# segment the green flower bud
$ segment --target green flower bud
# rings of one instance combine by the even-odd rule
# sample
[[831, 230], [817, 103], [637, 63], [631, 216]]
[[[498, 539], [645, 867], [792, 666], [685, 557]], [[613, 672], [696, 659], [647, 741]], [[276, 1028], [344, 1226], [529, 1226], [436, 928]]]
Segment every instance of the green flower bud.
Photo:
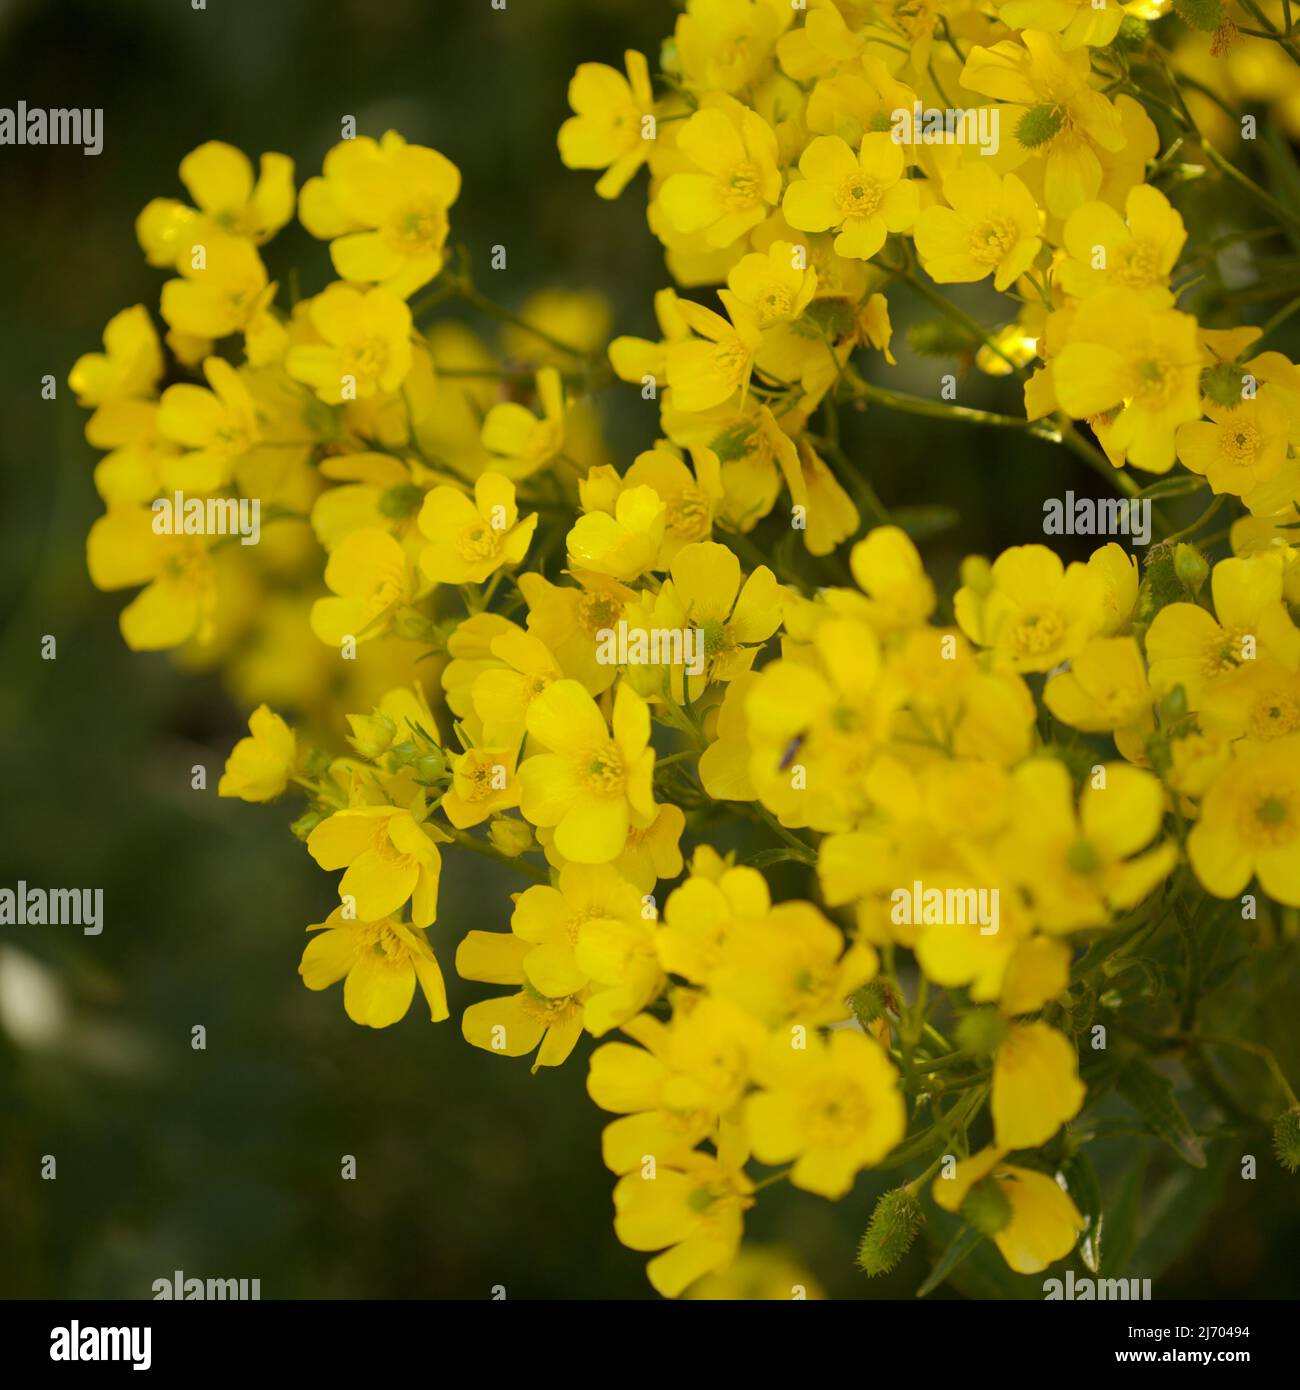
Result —
[[1008, 1022], [993, 1008], [974, 1009], [962, 1016], [956, 1027], [956, 1041], [962, 1050], [976, 1057], [990, 1057], [1007, 1037], [1009, 1030]]
[[414, 484], [397, 484], [385, 490], [380, 496], [378, 502], [378, 509], [383, 516], [396, 520], [412, 516], [421, 506], [425, 495], [423, 490]]
[[346, 715], [348, 722], [352, 729], [352, 737], [348, 740], [361, 756], [369, 760], [378, 759], [390, 746], [397, 730], [394, 721], [376, 709], [371, 715]]
[[488, 828], [489, 838], [495, 847], [512, 858], [534, 847], [535, 843], [531, 827], [522, 821], [505, 817], [498, 817], [491, 821]]
[[1221, 0], [1174, 0], [1174, 11], [1189, 27], [1205, 32], [1214, 32], [1223, 21], [1223, 8]]
[[986, 1178], [971, 1188], [960, 1208], [960, 1215], [968, 1224], [990, 1239], [1004, 1229], [1011, 1219], [1012, 1212], [1009, 1200], [998, 1184], [992, 1178]]
[[436, 782], [443, 774], [446, 766], [442, 751], [436, 749], [412, 759], [412, 765], [416, 780], [426, 785]]
[[1200, 382], [1201, 393], [1225, 408], [1233, 408], [1241, 403], [1242, 379], [1243, 374], [1241, 368], [1232, 363], [1221, 363], [1202, 372]]
[[1280, 1114], [1274, 1126], [1274, 1147], [1279, 1163], [1290, 1172], [1296, 1172], [1300, 1167], [1300, 1106]]
[[1053, 102], [1046, 102], [1029, 109], [1021, 118], [1015, 130], [1015, 139], [1025, 149], [1038, 149], [1054, 137], [1061, 129], [1065, 121], [1065, 110]]
[[1184, 686], [1180, 683], [1168, 691], [1159, 702], [1159, 710], [1162, 721], [1167, 724], [1176, 723], [1185, 717], [1188, 711], [1186, 692]]
[[864, 985], [852, 995], [849, 1002], [859, 1024], [866, 1029], [883, 1015], [887, 1007], [888, 997], [885, 986], [880, 981], [873, 981]]
[[309, 810], [292, 823], [290, 827], [291, 833], [301, 841], [305, 842], [312, 831], [319, 824], [328, 817], [325, 813], [314, 810]]
[[1175, 572], [1180, 580], [1193, 596], [1199, 592], [1209, 574], [1209, 565], [1204, 556], [1193, 546], [1180, 542], [1175, 546], [1173, 559]]
[[919, 1201], [907, 1186], [884, 1193], [877, 1201], [870, 1223], [859, 1244], [857, 1263], [867, 1275], [873, 1277], [890, 1272], [909, 1250], [925, 1221]]
[[1131, 51], [1139, 50], [1145, 46], [1150, 30], [1148, 22], [1134, 15], [1126, 15], [1122, 21], [1115, 40], [1116, 45]]
[[308, 776], [317, 779], [325, 777], [328, 773], [333, 761], [329, 753], [320, 749], [313, 749], [307, 758], [305, 767]]

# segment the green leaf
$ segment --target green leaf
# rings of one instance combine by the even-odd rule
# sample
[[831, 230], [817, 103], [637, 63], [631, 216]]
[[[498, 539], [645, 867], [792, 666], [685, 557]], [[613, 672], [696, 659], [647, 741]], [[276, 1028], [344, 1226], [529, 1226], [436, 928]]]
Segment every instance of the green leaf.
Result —
[[1153, 1133], [1168, 1143], [1183, 1160], [1194, 1168], [1206, 1167], [1206, 1156], [1202, 1145], [1186, 1116], [1174, 1097], [1174, 1085], [1142, 1060], [1136, 1058], [1126, 1064], [1119, 1077], [1119, 1088]]
[[1101, 1273], [1103, 1277], [1119, 1277], [1122, 1271], [1127, 1270], [1137, 1239], [1137, 1229], [1148, 1159], [1146, 1152], [1138, 1152], [1124, 1169], [1122, 1181], [1108, 1203], [1108, 1215], [1105, 1247], [1102, 1254]]
[[1063, 1171], [1069, 1195], [1088, 1224], [1080, 1239], [1079, 1250], [1082, 1261], [1091, 1273], [1097, 1274], [1100, 1268], [1103, 1219], [1101, 1190], [1092, 1162], [1083, 1151], [1078, 1151], [1063, 1164]]
[[953, 507], [939, 504], [926, 504], [896, 508], [891, 512], [891, 520], [914, 540], [923, 540], [950, 529], [960, 522], [960, 515]]
[[917, 1291], [917, 1298], [924, 1297], [944, 1282], [949, 1276], [978, 1246], [984, 1238], [974, 1228], [963, 1225], [943, 1253], [927, 1278]]
[[1189, 27], [1205, 32], [1214, 32], [1223, 21], [1223, 8], [1221, 0], [1174, 0], [1174, 9], [1177, 14]]

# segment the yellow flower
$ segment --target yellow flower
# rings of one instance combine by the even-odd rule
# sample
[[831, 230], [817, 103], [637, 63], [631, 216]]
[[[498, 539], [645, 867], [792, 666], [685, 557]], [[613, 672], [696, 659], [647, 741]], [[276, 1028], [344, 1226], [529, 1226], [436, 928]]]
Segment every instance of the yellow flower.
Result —
[[679, 450], [667, 441], [661, 441], [652, 449], [638, 454], [621, 481], [624, 488], [649, 486], [664, 503], [664, 536], [653, 569], [666, 569], [685, 545], [710, 539], [715, 513], [722, 501], [723, 494], [719, 461], [715, 453], [705, 446], [691, 450], [693, 470], [683, 459]]
[[1126, 220], [1104, 202], [1089, 202], [1076, 209], [1066, 221], [1063, 239], [1068, 255], [1056, 273], [1067, 294], [1082, 298], [1117, 285], [1138, 292], [1155, 309], [1173, 305], [1174, 297], [1166, 286], [1186, 240], [1186, 230], [1181, 217], [1159, 190], [1141, 183], [1129, 191], [1126, 202]]
[[502, 566], [518, 564], [525, 557], [537, 524], [536, 513], [521, 519], [517, 510], [514, 484], [500, 473], [486, 471], [475, 482], [473, 503], [461, 490], [448, 486], [435, 487], [425, 496], [419, 516], [419, 532], [430, 541], [420, 552], [420, 569], [430, 582], [452, 584], [481, 583]]
[[377, 283], [402, 300], [435, 277], [442, 268], [449, 227], [448, 211], [459, 195], [461, 178], [458, 168], [436, 150], [408, 143], [394, 131], [387, 131], [379, 142], [364, 136], [339, 142], [325, 157], [322, 176], [307, 180], [300, 197], [300, 221], [313, 236], [331, 241], [331, 260], [343, 280]]
[[937, 604], [933, 586], [925, 572], [915, 545], [905, 531], [893, 526], [874, 527], [850, 552], [850, 566], [854, 579], [868, 597], [867, 616], [873, 627], [881, 636], [923, 624], [930, 616]]
[[518, 787], [514, 775], [514, 748], [485, 746], [472, 748], [450, 760], [453, 774], [452, 786], [443, 796], [441, 807], [450, 822], [460, 830], [480, 824], [491, 816], [518, 804]]
[[801, 317], [813, 298], [817, 285], [817, 273], [811, 263], [807, 248], [788, 241], [775, 240], [764, 254], [752, 254], [742, 257], [727, 275], [727, 285], [737, 300], [752, 312], [760, 329], [767, 330], [775, 325], [793, 322]]
[[202, 367], [210, 389], [184, 383], [169, 386], [160, 399], [156, 426], [162, 436], [185, 448], [186, 452], [161, 462], [161, 476], [164, 487], [195, 493], [213, 493], [230, 483], [233, 462], [261, 442], [255, 403], [245, 381], [227, 361], [209, 356]]
[[985, 594], [967, 585], [957, 591], [953, 607], [962, 630], [976, 643], [993, 648], [1000, 659], [1016, 671], [1047, 671], [1077, 653], [1101, 625], [1103, 594], [1100, 578], [1086, 566], [1075, 562], [1065, 567], [1059, 557], [1045, 546], [1035, 544], [1009, 548], [992, 564], [992, 590]]
[[325, 644], [340, 648], [349, 637], [357, 643], [385, 632], [401, 607], [410, 603], [418, 591], [418, 572], [400, 543], [385, 531], [373, 527], [349, 533], [330, 554], [323, 577], [333, 596], [317, 599], [313, 605], [310, 620], [312, 631]]
[[409, 900], [413, 925], [424, 929], [435, 921], [441, 862], [433, 825], [417, 822], [411, 812], [392, 805], [362, 805], [335, 812], [312, 830], [307, 840], [307, 850], [320, 867], [326, 870], [347, 869], [339, 885], [340, 898], [352, 900], [353, 915], [360, 921], [371, 922], [396, 912]]
[[1009, 1221], [992, 1237], [1010, 1268], [1020, 1274], [1036, 1274], [1069, 1254], [1087, 1223], [1068, 1194], [1047, 1174], [1006, 1163], [999, 1148], [990, 1147], [958, 1163], [950, 1175], [942, 1173], [933, 1181], [932, 1196], [942, 1210], [958, 1213], [974, 1187], [986, 1181], [991, 1182], [1010, 1207]]
[[1152, 689], [1161, 697], [1181, 684], [1190, 710], [1198, 709], [1212, 683], [1252, 660], [1270, 659], [1293, 671], [1300, 665], [1300, 636], [1283, 602], [1283, 564], [1280, 556], [1272, 551], [1252, 557], [1224, 559], [1215, 566], [1210, 580], [1216, 618], [1196, 604], [1171, 603], [1158, 612], [1145, 637]]
[[1244, 496], [1278, 475], [1286, 460], [1290, 422], [1283, 400], [1274, 387], [1264, 385], [1255, 398], [1227, 407], [1207, 397], [1201, 405], [1210, 422], [1194, 421], [1181, 425], [1175, 438], [1178, 458], [1193, 472], [1207, 477], [1213, 492]]
[[[89, 353], [78, 358], [69, 374], [68, 381], [82, 407], [99, 407], [151, 396], [163, 372], [163, 358], [157, 334], [145, 306], [135, 305], [116, 314], [105, 327], [103, 335], [104, 353]], [[91, 424], [99, 419], [98, 411]]]
[[283, 154], [263, 153], [260, 162], [260, 174], [255, 183], [251, 163], [241, 150], [223, 142], [209, 141], [185, 156], [179, 167], [180, 178], [200, 211], [172, 199], [154, 199], [143, 209], [136, 222], [137, 237], [151, 265], [173, 268], [195, 238], [201, 239], [209, 222], [227, 233], [259, 245], [271, 239], [293, 216], [295, 200], [293, 160]]
[[1042, 928], [1056, 932], [1108, 924], [1113, 911], [1134, 908], [1171, 872], [1179, 857], [1176, 843], [1167, 840], [1152, 846], [1162, 827], [1166, 799], [1159, 781], [1149, 773], [1124, 763], [1106, 763], [1085, 787], [1076, 813], [1070, 774], [1063, 762], [1040, 756], [1020, 764], [1012, 773], [1013, 801], [1010, 825], [1001, 846], [1003, 872], [1017, 884]]
[[803, 541], [809, 553], [816, 556], [828, 555], [842, 542], [857, 531], [861, 519], [858, 508], [805, 436], [800, 439], [797, 451], [792, 448], [777, 453], [793, 507], [800, 509], [791, 515], [803, 523]]
[[642, 53], [627, 49], [625, 56], [626, 76], [602, 63], [580, 63], [568, 87], [569, 105], [576, 114], [563, 122], [557, 138], [562, 163], [569, 169], [602, 169], [606, 171], [596, 185], [597, 195], [609, 199], [616, 198], [648, 158], [654, 137], [653, 112], [654, 104], [647, 61]]
[[565, 402], [562, 378], [554, 367], [544, 367], [536, 376], [537, 397], [543, 413], [540, 420], [523, 405], [511, 401], [494, 404], [484, 421], [481, 434], [482, 445], [494, 455], [493, 467], [507, 478], [518, 479], [528, 477], [551, 462], [563, 452], [565, 443]]
[[564, 674], [552, 653], [537, 637], [513, 628], [490, 639], [490, 654], [499, 663], [486, 666], [473, 680], [470, 691], [474, 711], [482, 721], [484, 741], [517, 749], [523, 739], [527, 710], [532, 701], [555, 680], [561, 679]]
[[994, 1055], [991, 1105], [996, 1145], [1004, 1151], [1036, 1148], [1046, 1143], [1062, 1125], [1080, 1112], [1087, 1088], [1078, 1079], [1078, 1058], [1070, 1040], [1043, 1022], [1014, 1024]]
[[666, 378], [672, 391], [672, 406], [679, 411], [702, 412], [724, 403], [738, 391], [746, 392], [762, 336], [755, 316], [728, 290], [720, 290], [717, 295], [729, 313], [727, 319], [698, 304], [683, 300], [676, 305], [683, 320], [698, 336], [677, 339], [665, 345]]
[[283, 791], [296, 763], [296, 741], [293, 732], [281, 717], [262, 704], [250, 715], [249, 726], [251, 736], [238, 741], [230, 754], [218, 786], [218, 796], [237, 797], [248, 802], [265, 802], [273, 799]]
[[1125, 730], [1139, 726], [1148, 730], [1153, 727], [1152, 703], [1153, 699], [1140, 649], [1134, 637], [1092, 638], [1073, 659], [1069, 670], [1053, 676], [1048, 680], [1043, 693], [1044, 703], [1057, 719], [1073, 728], [1092, 733]]
[[486, 983], [524, 986], [518, 992], [481, 1001], [466, 1008], [462, 1016], [462, 1033], [467, 1042], [476, 1047], [511, 1058], [537, 1052], [532, 1069], [561, 1065], [569, 1057], [583, 1030], [582, 999], [566, 996], [553, 998], [542, 995], [526, 979], [523, 962], [536, 946], [511, 933], [470, 931], [457, 949], [456, 968], [462, 978]]
[[1084, 45], [1103, 48], [1114, 40], [1128, 8], [1121, 0], [1099, 4], [1094, 0], [998, 0], [998, 18], [1014, 30], [1041, 30], [1060, 35], [1062, 48], [1068, 51]]
[[303, 953], [299, 972], [309, 990], [324, 990], [344, 977], [344, 1006], [349, 1019], [360, 1025], [381, 1029], [399, 1021], [408, 1012], [418, 980], [430, 1010], [430, 1021], [441, 1022], [449, 1016], [442, 973], [422, 930], [388, 916], [372, 921], [348, 920], [342, 907], [336, 908], [324, 922], [307, 928], [323, 934], [313, 938]]
[[658, 1165], [652, 1177], [630, 1172], [614, 1188], [615, 1230], [619, 1240], [630, 1249], [645, 1251], [662, 1250], [646, 1267], [652, 1287], [665, 1297], [675, 1297], [701, 1277], [729, 1265], [738, 1252], [743, 1234], [743, 1212], [754, 1204], [753, 1186], [738, 1162], [694, 1152], [673, 1165]]
[[651, 486], [628, 486], [618, 495], [613, 512], [590, 511], [579, 517], [567, 535], [569, 562], [588, 571], [622, 580], [635, 579], [654, 565], [661, 551], [665, 532], [666, 503]]
[[1057, 35], [1030, 29], [1022, 34], [1020, 42], [1006, 40], [989, 47], [972, 45], [960, 78], [961, 86], [1008, 104], [999, 108], [1005, 126], [1010, 127], [1014, 142], [1003, 141], [1013, 168], [1032, 158], [1045, 159], [1044, 187], [1047, 210], [1056, 217], [1066, 217], [1081, 204], [1097, 197], [1104, 178], [1101, 155], [1124, 148], [1125, 134], [1119, 111], [1101, 93], [1090, 87], [1091, 67], [1089, 54], [1082, 48], [1066, 54]]
[[763, 220], [780, 199], [781, 186], [776, 135], [762, 117], [733, 98], [720, 93], [706, 97], [678, 134], [677, 151], [695, 169], [669, 175], [657, 196], [669, 224], [681, 234], [702, 233], [709, 247], [727, 248]]
[[879, 1043], [863, 1034], [846, 1028], [833, 1030], [826, 1042], [815, 1032], [796, 1040], [779, 1031], [758, 1061], [754, 1077], [763, 1089], [746, 1101], [745, 1122], [755, 1156], [763, 1163], [781, 1164], [794, 1160], [790, 1181], [798, 1187], [835, 1200], [849, 1193], [858, 1170], [879, 1163], [906, 1133], [906, 1110], [898, 1085], [898, 1073]]
[[1288, 670], [1267, 659], [1258, 659], [1246, 663], [1213, 682], [1205, 692], [1198, 721], [1206, 733], [1265, 742], [1300, 732], [1300, 671]]
[[846, 142], [837, 136], [818, 136], [801, 155], [798, 166], [804, 178], [789, 185], [781, 208], [790, 226], [814, 233], [839, 228], [833, 247], [838, 256], [866, 260], [878, 253], [890, 232], [903, 232], [914, 224], [920, 206], [917, 184], [905, 178], [903, 147], [882, 131], [864, 135], [857, 156]]
[[336, 282], [309, 302], [310, 323], [322, 342], [297, 344], [286, 353], [284, 367], [290, 376], [311, 386], [321, 400], [328, 404], [365, 400], [379, 392], [394, 392], [402, 385], [411, 367], [411, 315], [406, 303], [385, 289], [363, 291]]
[[612, 735], [593, 699], [577, 681], [565, 679], [552, 683], [528, 706], [527, 732], [550, 751], [527, 758], [518, 769], [523, 815], [532, 825], [555, 828], [555, 845], [567, 860], [586, 864], [610, 862], [624, 850], [630, 826], [647, 826], [655, 816], [652, 784], [655, 754], [649, 743], [650, 721], [647, 704], [626, 685], [620, 685], [613, 704]]
[[222, 338], [251, 327], [274, 297], [276, 286], [269, 284], [265, 266], [251, 242], [211, 229], [196, 228], [193, 241], [183, 247], [175, 263], [181, 278], [166, 281], [161, 290], [161, 315], [174, 332], [201, 340]]
[[195, 636], [201, 643], [211, 640], [216, 603], [215, 582], [209, 548], [211, 537], [154, 532], [154, 514], [146, 506], [116, 505], [94, 523], [87, 538], [87, 563], [92, 582], [103, 591], [146, 585], [119, 617], [123, 638], [132, 650], [159, 650], [178, 646]]
[[1235, 897], [1244, 891], [1254, 875], [1263, 891], [1277, 901], [1293, 907], [1300, 906], [1300, 736], [1294, 735], [1241, 751], [1210, 786], [1203, 799], [1199, 818], [1188, 837], [1188, 855], [1195, 874], [1207, 891], [1219, 898]]
[[949, 207], [933, 206], [921, 213], [913, 235], [926, 272], [937, 283], [973, 282], [993, 273], [995, 289], [1003, 292], [1028, 269], [1041, 248], [1039, 210], [1031, 194], [1014, 174], [1000, 178], [984, 164], [966, 163], [943, 179], [943, 195]]

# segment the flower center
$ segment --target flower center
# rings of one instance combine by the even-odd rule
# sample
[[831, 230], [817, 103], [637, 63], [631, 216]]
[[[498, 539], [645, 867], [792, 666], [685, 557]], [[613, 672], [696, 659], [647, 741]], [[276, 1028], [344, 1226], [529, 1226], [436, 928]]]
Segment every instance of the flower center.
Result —
[[971, 258], [979, 264], [994, 265], [1000, 262], [1019, 240], [1019, 228], [1009, 217], [991, 216], [978, 224], [970, 231], [968, 248]]
[[860, 170], [841, 180], [836, 196], [836, 201], [841, 213], [841, 220], [870, 217], [876, 211], [883, 197], [883, 190], [877, 180]]
[[604, 593], [585, 592], [578, 603], [578, 618], [585, 632], [594, 638], [601, 630], [614, 627], [623, 612], [623, 604], [612, 595]]
[[717, 190], [721, 201], [729, 211], [745, 211], [755, 206], [759, 201], [759, 187], [760, 181], [758, 169], [753, 163], [745, 162], [717, 178]]
[[1281, 692], [1271, 692], [1255, 701], [1251, 709], [1248, 727], [1252, 736], [1262, 739], [1273, 739], [1293, 732], [1300, 728], [1300, 700], [1293, 694]]
[[694, 538], [708, 535], [711, 524], [711, 510], [708, 500], [700, 490], [695, 488], [685, 488], [669, 500], [666, 509], [666, 520], [668, 529], [679, 536]]
[[345, 375], [350, 375], [359, 381], [377, 379], [383, 375], [389, 363], [388, 345], [379, 339], [366, 339], [347, 346], [341, 354]]
[[408, 954], [406, 945], [387, 923], [377, 923], [366, 928], [366, 949], [389, 964], [394, 964], [405, 960]]
[[1253, 422], [1247, 421], [1224, 427], [1220, 435], [1220, 451], [1227, 463], [1240, 465], [1252, 462], [1260, 446], [1261, 438], [1259, 429]]
[[480, 561], [491, 560], [499, 551], [501, 534], [481, 519], [469, 524], [460, 533], [457, 539], [457, 548], [462, 558], [471, 563]]
[[1135, 377], [1133, 397], [1149, 407], [1164, 407], [1178, 384], [1178, 374], [1175, 364], [1157, 354], [1141, 358], [1136, 362], [1134, 372]]
[[586, 788], [599, 796], [612, 797], [622, 794], [625, 783], [625, 770], [621, 754], [613, 740], [607, 740], [603, 745], [582, 755], [579, 760], [579, 777]]
[[447, 237], [448, 223], [445, 209], [435, 203], [416, 203], [401, 206], [389, 218], [384, 229], [384, 236], [389, 245], [399, 252], [410, 255], [425, 254], [440, 247]]
[[793, 309], [794, 298], [789, 288], [782, 284], [774, 282], [768, 286], [760, 296], [756, 307], [759, 326], [764, 327], [789, 318]]
[[1025, 655], [1040, 655], [1052, 649], [1062, 638], [1064, 627], [1059, 615], [1053, 610], [1048, 609], [1028, 612], [1021, 615], [1011, 630], [1011, 644], [1018, 653]]
[[1293, 789], [1262, 789], [1248, 800], [1243, 837], [1248, 843], [1257, 847], [1271, 848], [1292, 842], [1300, 831]]
[[851, 1142], [861, 1134], [869, 1118], [869, 1111], [860, 1089], [840, 1082], [827, 1082], [810, 1088], [804, 1098], [805, 1133], [809, 1141], [809, 1147], [839, 1147]]
[[1137, 289], [1145, 288], [1161, 279], [1158, 248], [1149, 240], [1135, 239], [1119, 251], [1115, 275], [1126, 286]]

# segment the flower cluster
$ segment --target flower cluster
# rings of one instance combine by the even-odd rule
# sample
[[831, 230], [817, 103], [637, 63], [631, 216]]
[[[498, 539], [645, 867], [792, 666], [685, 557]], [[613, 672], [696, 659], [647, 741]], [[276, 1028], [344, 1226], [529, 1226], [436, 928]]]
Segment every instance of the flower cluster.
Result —
[[[146, 259], [161, 269], [165, 347], [145, 306], [124, 310], [72, 372], [106, 510], [87, 540], [95, 585], [139, 590], [120, 617], [126, 643], [221, 668], [252, 716], [218, 790], [251, 802], [305, 792], [295, 834], [338, 883], [339, 907], [311, 930], [300, 973], [312, 990], [342, 982], [348, 1017], [381, 1028], [406, 1015], [418, 984], [435, 1022], [450, 1013], [435, 941], [443, 853], [473, 851], [532, 884], [503, 900], [492, 930], [451, 928], [457, 974], [494, 989], [462, 1011], [464, 1038], [483, 1050], [557, 1067], [590, 1035], [588, 1094], [603, 1111], [617, 1233], [668, 1297], [728, 1277], [759, 1189], [778, 1178], [827, 1200], [844, 1197], [864, 1168], [915, 1169], [880, 1205], [860, 1258], [870, 1274], [897, 1264], [923, 1221], [922, 1195], [992, 1240], [1015, 1272], [1033, 1274], [1081, 1249], [1095, 1262], [1100, 1211], [1086, 1151], [1098, 1103], [1116, 1083], [1158, 1136], [1171, 1130], [1142, 1100], [1162, 1084], [1136, 1040], [1151, 1033], [1207, 1066], [1193, 1020], [1206, 980], [1194, 942], [1221, 926], [1223, 899], [1252, 931], [1300, 905], [1300, 371], [1253, 327], [1203, 324], [1186, 306], [1189, 231], [1174, 197], [1193, 167], [1275, 202], [1217, 149], [1180, 93], [1161, 4], [1054, 0], [895, 6], [846, 0], [687, 0], [654, 83], [645, 57], [578, 67], [557, 144], [568, 168], [600, 171], [596, 194], [616, 198], [648, 167], [648, 221], [674, 282], [654, 299], [660, 338], [614, 337], [599, 297], [547, 292], [514, 314], [484, 294], [449, 232], [461, 174], [444, 155], [389, 134], [343, 140], [299, 191], [289, 159], [205, 144], [179, 166], [193, 204], [155, 199], [136, 224]], [[878, 407], [1020, 431], [1088, 460], [1133, 507], [1210, 490], [1210, 510], [1137, 560], [1113, 540], [1070, 564], [1039, 542], [966, 559], [954, 584], [922, 560], [925, 529], [882, 505], [841, 423], [845, 407]], [[1020, 410], [1004, 417], [890, 389], [895, 291], [939, 309], [915, 340], [1015, 382]], [[261, 248], [296, 212], [338, 277], [309, 299], [270, 280]], [[604, 387], [658, 404], [659, 435], [626, 467], [609, 458], [593, 401]], [[1125, 974], [1181, 936], [1190, 941], [1178, 987], [1153, 998]], [[1005, 321], [988, 329], [935, 287], [984, 281], [1004, 299]], [[428, 320], [441, 305], [462, 304], [503, 326], [497, 347], [456, 319]], [[266, 537], [220, 524], [259, 506]], [[1287, 47], [1229, 32], [1225, 18], [1213, 46]], [[1201, 529], [1225, 501], [1237, 519], [1217, 538]]]

